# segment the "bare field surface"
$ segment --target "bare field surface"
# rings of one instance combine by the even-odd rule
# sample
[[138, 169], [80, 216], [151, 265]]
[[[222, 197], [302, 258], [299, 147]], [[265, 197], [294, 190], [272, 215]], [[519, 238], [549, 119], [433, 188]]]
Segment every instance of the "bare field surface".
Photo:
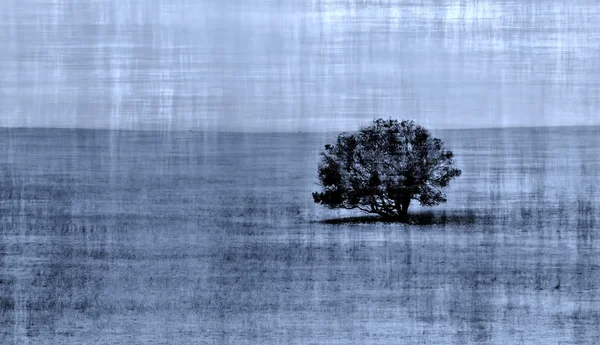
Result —
[[448, 204], [434, 209], [412, 208], [414, 226], [339, 218], [360, 216], [356, 213], [325, 210], [312, 203], [310, 192], [315, 190], [318, 151], [335, 136], [324, 134], [205, 134], [193, 132], [147, 132], [78, 130], [2, 129], [0, 137], [0, 344], [536, 344], [600, 344], [600, 272], [598, 218], [600, 163], [600, 128], [571, 128], [443, 131], [436, 132], [454, 152], [463, 174], [448, 190]]

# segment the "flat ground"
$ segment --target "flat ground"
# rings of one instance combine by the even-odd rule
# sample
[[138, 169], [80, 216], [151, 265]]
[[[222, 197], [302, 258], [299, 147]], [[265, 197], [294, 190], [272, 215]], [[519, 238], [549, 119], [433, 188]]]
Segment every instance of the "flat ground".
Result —
[[600, 178], [600, 132], [598, 128], [535, 129], [449, 131], [434, 133], [448, 142], [465, 174], [448, 190], [449, 204], [431, 211], [414, 207], [414, 215], [433, 212], [433, 219], [426, 226], [379, 223], [325, 223], [320, 220], [358, 215], [323, 209], [312, 203], [310, 192], [315, 190], [317, 153], [334, 135], [266, 135], [44, 130], [0, 130], [0, 155], [0, 344], [511, 344], [600, 344], [600, 275], [598, 205], [600, 198], [596, 185]]

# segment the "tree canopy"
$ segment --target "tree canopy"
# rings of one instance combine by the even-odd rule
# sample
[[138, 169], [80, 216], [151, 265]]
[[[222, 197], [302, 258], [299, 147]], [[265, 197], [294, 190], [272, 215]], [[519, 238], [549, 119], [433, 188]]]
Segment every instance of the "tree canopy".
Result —
[[335, 145], [325, 145], [318, 168], [318, 175], [322, 191], [312, 193], [315, 202], [333, 209], [357, 209], [387, 217], [406, 219], [408, 209], [413, 199], [425, 206], [433, 206], [447, 201], [443, 190], [453, 178], [460, 176], [461, 170], [453, 166], [453, 153], [445, 148], [441, 139], [433, 138], [428, 130], [412, 121], [405, 121], [377, 119], [354, 134], [342, 133], [338, 136]]

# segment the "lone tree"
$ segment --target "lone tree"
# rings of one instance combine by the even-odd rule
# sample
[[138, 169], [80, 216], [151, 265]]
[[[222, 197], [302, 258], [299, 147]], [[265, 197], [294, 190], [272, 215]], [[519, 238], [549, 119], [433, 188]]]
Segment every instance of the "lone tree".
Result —
[[416, 200], [425, 206], [433, 206], [447, 201], [442, 189], [455, 177], [460, 176], [462, 171], [453, 166], [453, 153], [445, 149], [442, 140], [432, 137], [428, 130], [412, 121], [402, 121], [377, 119], [370, 125], [362, 128], [355, 134], [340, 133], [335, 145], [325, 145], [325, 151], [321, 153], [321, 161], [318, 167], [318, 173], [322, 191], [312, 193], [315, 203], [324, 205], [332, 209], [358, 209], [368, 213], [373, 213], [381, 216], [407, 220], [407, 211], [412, 200]]

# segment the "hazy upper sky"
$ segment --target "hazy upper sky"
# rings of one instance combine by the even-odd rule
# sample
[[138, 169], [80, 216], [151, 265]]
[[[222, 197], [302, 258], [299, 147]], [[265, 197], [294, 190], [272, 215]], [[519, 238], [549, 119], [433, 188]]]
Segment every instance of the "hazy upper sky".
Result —
[[349, 130], [376, 117], [410, 118], [434, 128], [600, 124], [600, 6], [597, 0], [320, 0], [27, 0], [1, 0], [0, 15], [0, 126], [190, 129], [236, 131], [312, 131]]

